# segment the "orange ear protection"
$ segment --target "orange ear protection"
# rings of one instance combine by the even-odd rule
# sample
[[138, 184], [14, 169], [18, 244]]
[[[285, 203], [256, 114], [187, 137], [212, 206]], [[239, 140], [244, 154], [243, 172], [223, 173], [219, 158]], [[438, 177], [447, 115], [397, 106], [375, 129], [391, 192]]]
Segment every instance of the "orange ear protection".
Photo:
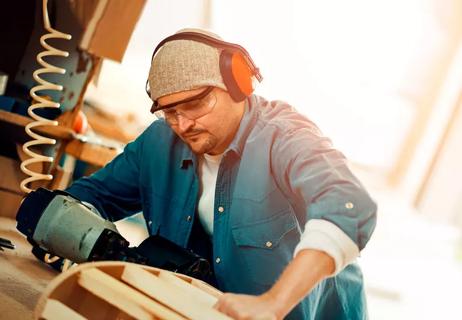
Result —
[[[203, 43], [217, 48], [221, 50], [219, 61], [220, 70], [223, 80], [228, 92], [234, 101], [239, 102], [250, 96], [254, 89], [253, 78], [256, 78], [260, 83], [263, 79], [259, 70], [246, 50], [242, 46], [217, 39], [202, 33], [192, 32], [181, 32], [168, 37], [163, 40], [158, 44], [153, 53], [152, 59], [161, 47], [168, 42], [176, 40], [190, 40]], [[149, 79], [146, 82], [146, 92], [150, 97], [149, 86]]]

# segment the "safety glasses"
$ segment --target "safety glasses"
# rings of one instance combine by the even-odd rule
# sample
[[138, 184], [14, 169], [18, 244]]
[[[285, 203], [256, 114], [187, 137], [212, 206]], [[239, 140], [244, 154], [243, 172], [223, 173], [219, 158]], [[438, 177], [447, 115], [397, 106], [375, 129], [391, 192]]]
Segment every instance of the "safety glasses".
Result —
[[177, 125], [179, 121], [179, 115], [190, 120], [195, 120], [204, 116], [211, 112], [215, 107], [217, 100], [216, 96], [212, 91], [214, 87], [207, 87], [204, 91], [195, 96], [170, 104], [161, 107], [157, 106], [157, 109], [154, 105], [151, 111], [159, 118], [163, 118], [171, 125]]

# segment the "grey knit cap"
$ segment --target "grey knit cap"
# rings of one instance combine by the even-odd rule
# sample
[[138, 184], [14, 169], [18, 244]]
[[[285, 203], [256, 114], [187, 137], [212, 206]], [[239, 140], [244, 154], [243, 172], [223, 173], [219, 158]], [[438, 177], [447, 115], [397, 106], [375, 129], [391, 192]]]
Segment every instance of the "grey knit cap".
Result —
[[[196, 41], [188, 40], [176, 40], [168, 42], [159, 49], [152, 61], [148, 77], [151, 95], [151, 99], [156, 100], [160, 97], [170, 94], [183, 91], [195, 89], [205, 86], [214, 86], [227, 90], [220, 73], [219, 60], [220, 51], [216, 48]], [[199, 29], [183, 29], [176, 32], [200, 32], [218, 39], [222, 39], [215, 34], [205, 30]]]

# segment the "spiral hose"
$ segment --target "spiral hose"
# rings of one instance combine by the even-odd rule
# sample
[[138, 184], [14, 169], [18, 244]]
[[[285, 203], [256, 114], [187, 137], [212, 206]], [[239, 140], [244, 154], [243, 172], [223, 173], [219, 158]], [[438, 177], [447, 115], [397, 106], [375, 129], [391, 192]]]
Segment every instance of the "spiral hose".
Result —
[[37, 56], [37, 62], [43, 67], [34, 71], [33, 77], [38, 84], [29, 91], [32, 98], [32, 103], [28, 109], [28, 115], [35, 120], [27, 125], [26, 124], [25, 130], [28, 135], [33, 139], [23, 144], [22, 150], [30, 157], [21, 163], [21, 169], [28, 177], [21, 182], [20, 187], [23, 192], [28, 193], [32, 191], [28, 186], [29, 183], [40, 180], [44, 180], [49, 181], [53, 179], [52, 175], [30, 170], [27, 166], [35, 163], [46, 162], [53, 163], [53, 157], [45, 156], [31, 150], [31, 147], [42, 145], [56, 145], [56, 140], [41, 135], [33, 131], [32, 128], [43, 126], [57, 126], [58, 122], [44, 118], [36, 114], [34, 110], [42, 108], [60, 108], [60, 103], [52, 101], [37, 94], [38, 91], [47, 90], [54, 90], [63, 91], [63, 86], [49, 82], [40, 77], [41, 74], [52, 73], [65, 74], [66, 70], [62, 68], [54, 66], [44, 60], [43, 57], [52, 56], [68, 57], [69, 53], [65, 51], [57, 49], [47, 43], [47, 39], [62, 39], [71, 40], [71, 35], [59, 31], [52, 28], [49, 20], [47, 6], [48, 0], [43, 0], [43, 15], [44, 29], [49, 32], [41, 36], [40, 43], [45, 50], [41, 52]]

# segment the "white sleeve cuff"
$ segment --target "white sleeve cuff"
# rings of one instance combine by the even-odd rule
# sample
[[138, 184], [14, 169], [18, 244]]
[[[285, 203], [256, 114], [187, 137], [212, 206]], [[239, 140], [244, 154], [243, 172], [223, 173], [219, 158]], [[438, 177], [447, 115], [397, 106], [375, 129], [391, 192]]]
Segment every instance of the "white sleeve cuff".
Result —
[[306, 223], [304, 232], [302, 234], [301, 239], [294, 252], [294, 258], [301, 250], [308, 249], [321, 250], [333, 258], [335, 262], [335, 272], [330, 276], [334, 276], [341, 271], [359, 255], [359, 249], [355, 242], [338, 227], [334, 224], [326, 220], [320, 219], [311, 219]]

